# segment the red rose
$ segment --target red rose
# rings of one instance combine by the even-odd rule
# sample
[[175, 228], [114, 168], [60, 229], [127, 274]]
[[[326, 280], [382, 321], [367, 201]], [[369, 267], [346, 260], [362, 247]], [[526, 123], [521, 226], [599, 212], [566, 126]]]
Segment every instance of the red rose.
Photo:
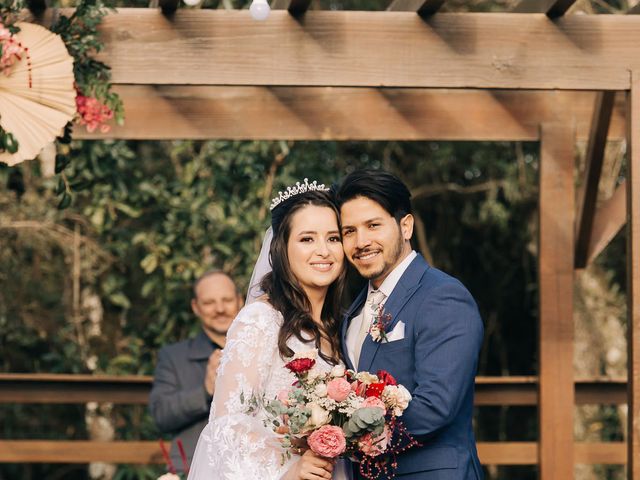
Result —
[[295, 374], [299, 374], [304, 373], [310, 370], [314, 366], [316, 362], [314, 359], [306, 358], [299, 358], [291, 361], [284, 366]]
[[389, 385], [393, 385], [393, 386], [397, 385], [397, 382], [393, 376], [388, 372], [384, 370], [380, 370], [377, 372], [377, 376], [385, 385], [385, 386]]
[[366, 390], [366, 396], [369, 397], [373, 397], [380, 398], [381, 395], [386, 385], [382, 382], [377, 382], [379, 383], [373, 383], [369, 385], [368, 386]]

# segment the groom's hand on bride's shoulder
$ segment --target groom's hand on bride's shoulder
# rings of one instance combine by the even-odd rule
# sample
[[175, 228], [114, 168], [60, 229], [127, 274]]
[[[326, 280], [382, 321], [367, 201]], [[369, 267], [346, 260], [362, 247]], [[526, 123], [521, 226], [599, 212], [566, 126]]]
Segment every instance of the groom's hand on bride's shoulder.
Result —
[[217, 370], [219, 366], [222, 353], [222, 349], [216, 349], [210, 356], [208, 360], [204, 383], [206, 391], [212, 396], [214, 391], [215, 384], [217, 376]]

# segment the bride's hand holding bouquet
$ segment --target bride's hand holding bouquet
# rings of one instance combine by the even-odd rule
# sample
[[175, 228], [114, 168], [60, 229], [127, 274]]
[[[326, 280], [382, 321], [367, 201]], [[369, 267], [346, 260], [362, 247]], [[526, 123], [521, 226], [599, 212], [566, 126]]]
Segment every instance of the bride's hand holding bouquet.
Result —
[[313, 350], [297, 355], [284, 366], [296, 376], [297, 380], [289, 389], [280, 392], [276, 398], [265, 405], [272, 428], [283, 435], [284, 457], [289, 457], [292, 450], [296, 453], [301, 451], [299, 445], [305, 441], [314, 459], [335, 459], [342, 456], [350, 457], [359, 463], [360, 472], [365, 478], [376, 479], [382, 472], [388, 477], [393, 475], [396, 465], [396, 455], [418, 444], [410, 436], [398, 419], [411, 402], [411, 394], [387, 372], [380, 370], [376, 375], [366, 372], [355, 372], [338, 365], [328, 372], [322, 372], [314, 368], [317, 351]]

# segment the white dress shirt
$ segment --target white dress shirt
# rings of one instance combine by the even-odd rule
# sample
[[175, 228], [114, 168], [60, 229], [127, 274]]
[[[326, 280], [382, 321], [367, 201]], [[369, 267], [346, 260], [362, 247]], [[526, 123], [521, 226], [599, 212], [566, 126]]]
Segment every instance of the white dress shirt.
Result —
[[[384, 294], [384, 300], [379, 304], [383, 305], [392, 293], [400, 279], [413, 260], [418, 254], [412, 250], [410, 254], [388, 275], [380, 286], [378, 290]], [[362, 309], [351, 321], [348, 327], [346, 338], [347, 351], [352, 364], [357, 370], [357, 360], [354, 355], [360, 350], [360, 345], [356, 345], [358, 338], [360, 329], [365, 316]], [[374, 289], [369, 281], [367, 297], [364, 305], [368, 304], [370, 299], [371, 293]]]

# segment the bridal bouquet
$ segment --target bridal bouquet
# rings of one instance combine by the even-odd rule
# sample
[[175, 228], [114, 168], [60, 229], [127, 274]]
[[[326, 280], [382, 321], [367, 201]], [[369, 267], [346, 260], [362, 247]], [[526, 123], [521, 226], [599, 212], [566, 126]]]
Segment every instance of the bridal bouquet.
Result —
[[310, 449], [318, 455], [329, 458], [347, 456], [359, 462], [360, 473], [366, 478], [375, 479], [382, 473], [391, 478], [396, 467], [396, 455], [418, 444], [410, 436], [399, 420], [411, 400], [411, 394], [386, 371], [380, 370], [375, 375], [367, 372], [355, 372], [338, 365], [328, 372], [323, 372], [314, 368], [318, 351], [314, 350], [295, 356], [284, 366], [297, 376], [297, 381], [289, 388], [279, 393], [276, 399], [264, 404], [271, 426], [277, 433], [284, 433], [283, 446], [288, 457], [291, 447], [305, 440]]

